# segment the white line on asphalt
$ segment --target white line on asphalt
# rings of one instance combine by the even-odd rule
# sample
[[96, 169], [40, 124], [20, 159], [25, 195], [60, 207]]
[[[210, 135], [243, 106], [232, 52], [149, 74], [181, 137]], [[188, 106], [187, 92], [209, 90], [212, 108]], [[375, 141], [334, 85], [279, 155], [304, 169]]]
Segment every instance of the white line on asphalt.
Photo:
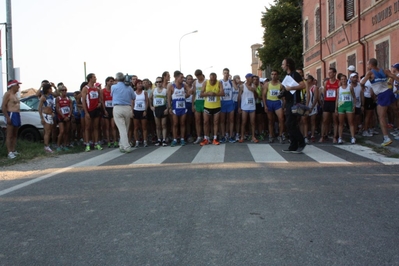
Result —
[[352, 164], [352, 163], [342, 159], [332, 154], [315, 147], [314, 145], [307, 145], [304, 150], [304, 153], [311, 158], [316, 161], [322, 164]]
[[225, 146], [227, 145], [214, 145], [210, 144], [208, 145], [202, 146], [202, 147], [193, 160], [192, 163], [222, 163], [224, 162], [225, 150]]
[[288, 163], [281, 155], [268, 144], [249, 144], [247, 145], [256, 163]]
[[138, 164], [160, 164], [173, 154], [178, 150], [182, 147], [181, 146], [173, 147], [168, 146], [170, 147], [165, 147], [159, 148], [150, 153], [136, 161], [131, 164], [131, 165]]
[[12, 187], [0, 191], [0, 196], [2, 196], [17, 190], [28, 186], [46, 179], [61, 173], [65, 172], [74, 168], [78, 167], [97, 166], [123, 155], [119, 150], [120, 149], [116, 149], [111, 151], [81, 162], [68, 167], [62, 168], [53, 172], [28, 181], [22, 183]]
[[363, 157], [381, 163], [385, 165], [399, 165], [399, 159], [395, 158], [390, 158], [373, 151], [371, 148], [359, 145], [355, 144], [357, 145], [344, 145], [334, 146], [336, 147]]

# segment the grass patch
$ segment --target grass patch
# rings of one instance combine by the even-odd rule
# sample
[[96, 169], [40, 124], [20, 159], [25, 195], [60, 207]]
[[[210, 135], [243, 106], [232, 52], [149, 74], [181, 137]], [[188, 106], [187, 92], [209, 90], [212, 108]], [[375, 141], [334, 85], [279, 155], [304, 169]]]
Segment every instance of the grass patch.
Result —
[[24, 140], [19, 140], [18, 138], [16, 148], [19, 154], [15, 159], [7, 159], [7, 150], [6, 146], [0, 148], [0, 167], [8, 166], [21, 163], [24, 163], [33, 159], [57, 156], [63, 154], [79, 153], [83, 151], [83, 148], [80, 146], [76, 146], [71, 148], [67, 151], [58, 152], [54, 151], [55, 152], [51, 154], [44, 151], [44, 144], [41, 142], [31, 142]]

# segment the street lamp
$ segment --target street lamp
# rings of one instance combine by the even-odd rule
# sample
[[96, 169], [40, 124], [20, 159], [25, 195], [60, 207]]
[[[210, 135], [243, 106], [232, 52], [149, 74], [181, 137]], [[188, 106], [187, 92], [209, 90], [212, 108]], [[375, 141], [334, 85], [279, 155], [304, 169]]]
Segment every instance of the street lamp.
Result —
[[179, 69], [181, 72], [181, 48], [180, 50], [181, 46], [181, 42], [182, 38], [190, 34], [196, 33], [199, 31], [197, 30], [184, 34], [180, 39], [179, 42]]

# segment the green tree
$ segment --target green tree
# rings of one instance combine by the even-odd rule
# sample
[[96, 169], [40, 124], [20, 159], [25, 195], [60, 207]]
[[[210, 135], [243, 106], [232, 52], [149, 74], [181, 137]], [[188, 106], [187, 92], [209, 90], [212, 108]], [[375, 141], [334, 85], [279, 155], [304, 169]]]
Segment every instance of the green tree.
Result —
[[258, 50], [259, 56], [262, 62], [262, 69], [264, 70], [268, 68], [273, 69], [281, 70], [281, 62], [286, 57], [291, 57], [295, 62], [297, 68], [303, 66], [303, 59], [302, 54], [303, 50], [302, 17], [302, 11], [301, 7], [302, 1], [294, 0], [275, 0], [275, 4], [268, 8], [261, 19], [262, 25], [265, 28], [263, 40], [264, 39], [263, 47]]

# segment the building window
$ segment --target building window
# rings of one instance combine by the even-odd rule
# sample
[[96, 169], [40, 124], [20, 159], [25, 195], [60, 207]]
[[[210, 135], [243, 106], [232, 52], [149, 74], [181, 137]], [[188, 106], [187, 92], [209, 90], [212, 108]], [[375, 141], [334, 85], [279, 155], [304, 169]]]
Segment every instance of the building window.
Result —
[[389, 64], [389, 40], [387, 40], [376, 45], [376, 58], [378, 62], [378, 67], [384, 69], [390, 69]]
[[306, 20], [304, 26], [304, 37], [305, 41], [304, 39], [305, 43], [304, 45], [305, 47], [305, 51], [309, 49], [309, 33], [308, 20]]
[[356, 68], [356, 54], [351, 54], [353, 55], [349, 55], [347, 59], [348, 67], [351, 65], [355, 66]]
[[336, 62], [332, 62], [334, 63], [330, 63], [330, 68], [335, 68], [336, 70]]
[[315, 12], [315, 30], [316, 34], [315, 35], [315, 41], [316, 43], [320, 41], [320, 8], [318, 7]]
[[317, 69], [316, 71], [317, 87], [318, 87], [320, 88], [322, 83], [321, 70], [321, 68]]
[[329, 27], [329, 33], [333, 32], [335, 29], [335, 13], [334, 0], [329, 0], [328, 3], [328, 12], [329, 12], [328, 16], [329, 20], [329, 24], [328, 29]]
[[350, 20], [354, 17], [355, 13], [355, 5], [354, 0], [344, 0], [344, 5], [345, 17], [345, 21], [349, 21]]

